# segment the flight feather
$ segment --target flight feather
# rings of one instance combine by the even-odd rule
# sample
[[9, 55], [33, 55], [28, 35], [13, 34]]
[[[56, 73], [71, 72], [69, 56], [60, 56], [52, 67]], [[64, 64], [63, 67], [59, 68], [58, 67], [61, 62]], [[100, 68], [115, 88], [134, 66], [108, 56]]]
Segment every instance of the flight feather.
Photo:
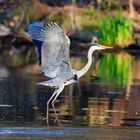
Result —
[[56, 24], [58, 23], [53, 23], [53, 22], [46, 25], [43, 24], [39, 22], [34, 22], [28, 26], [28, 31], [34, 44], [35, 44], [38, 49], [39, 57], [40, 64], [41, 68], [45, 75], [51, 78], [57, 77], [61, 75], [67, 79], [71, 77], [73, 74], [71, 70], [70, 62], [69, 57], [69, 49], [70, 43], [69, 39], [61, 27]]

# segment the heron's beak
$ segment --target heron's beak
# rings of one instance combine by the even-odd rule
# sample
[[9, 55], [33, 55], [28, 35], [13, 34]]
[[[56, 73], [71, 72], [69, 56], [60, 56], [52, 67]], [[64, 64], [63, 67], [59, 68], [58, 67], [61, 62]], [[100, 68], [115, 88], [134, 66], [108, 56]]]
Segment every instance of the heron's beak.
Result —
[[103, 45], [102, 44], [100, 48], [103, 49], [112, 49], [113, 47]]

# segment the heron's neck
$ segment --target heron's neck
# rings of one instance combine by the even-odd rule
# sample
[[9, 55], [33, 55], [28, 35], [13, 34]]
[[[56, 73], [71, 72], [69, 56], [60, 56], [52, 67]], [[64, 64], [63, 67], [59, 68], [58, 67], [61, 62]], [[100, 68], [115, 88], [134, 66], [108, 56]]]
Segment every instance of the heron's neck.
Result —
[[92, 63], [92, 55], [93, 51], [96, 51], [92, 49], [91, 51], [91, 47], [88, 52], [88, 61], [84, 68], [80, 69], [82, 70], [77, 71], [77, 74], [78, 78], [79, 78], [87, 72], [90, 67]]

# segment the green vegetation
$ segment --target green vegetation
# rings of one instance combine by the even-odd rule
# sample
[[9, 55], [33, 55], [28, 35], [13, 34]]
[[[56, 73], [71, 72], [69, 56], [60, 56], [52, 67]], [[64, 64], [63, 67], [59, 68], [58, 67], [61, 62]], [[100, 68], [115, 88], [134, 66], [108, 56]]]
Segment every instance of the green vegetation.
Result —
[[85, 17], [86, 16], [90, 18], [91, 18], [95, 15], [96, 11], [93, 6], [89, 5], [88, 4], [87, 8], [85, 8], [82, 15]]
[[70, 16], [62, 13], [63, 12], [58, 12], [54, 14], [52, 14], [49, 18], [48, 16], [48, 21], [46, 22], [55, 22], [59, 24], [60, 25], [62, 25], [65, 30], [66, 31], [67, 31], [71, 30], [72, 24], [72, 22]]
[[84, 24], [82, 27], [83, 31], [90, 33], [97, 33], [98, 31], [96, 26], [92, 24]]
[[79, 21], [82, 29], [84, 32], [93, 33], [94, 33], [94, 34], [98, 32], [98, 21], [99, 17], [103, 17], [102, 16], [101, 12], [97, 10], [90, 6], [88, 6], [88, 7], [84, 9], [82, 13], [79, 14], [78, 12], [79, 16], [82, 18], [80, 18], [81, 20]]
[[[12, 11], [12, 15], [13, 19], [15, 17], [21, 18], [24, 18], [24, 23], [27, 24], [34, 20], [38, 18], [37, 14], [34, 14], [34, 6], [33, 8], [35, 1], [36, 0], [30, 0], [26, 2], [23, 2], [24, 4], [18, 6], [20, 7], [18, 7]], [[26, 28], [26, 25], [23, 25], [24, 28]], [[20, 1], [22, 2], [22, 0]]]
[[99, 42], [105, 44], [119, 46], [124, 47], [130, 44], [130, 42], [131, 44], [133, 39], [132, 32], [132, 25], [131, 20], [128, 19], [128, 18], [121, 16], [109, 16], [102, 18], [99, 22]]
[[94, 9], [94, 8], [89, 6], [82, 11], [82, 14], [77, 13], [79, 14], [75, 15], [80, 17], [78, 22], [80, 22], [81, 28], [84, 31], [89, 33], [93, 33], [93, 34], [98, 36], [98, 42], [102, 43], [103, 44], [111, 45], [123, 48], [127, 46], [133, 42], [133, 36], [132, 25], [132, 21], [126, 17], [124, 17], [122, 12], [121, 9], [120, 9], [111, 15], [107, 14], [109, 13], [105, 11], [105, 15], [103, 14], [98, 10]]
[[57, 22], [58, 24], [62, 24], [63, 23], [65, 18], [64, 19], [65, 15], [60, 12], [59, 12], [57, 13], [56, 13], [50, 17], [49, 17], [48, 21], [51, 22]]
[[99, 60], [98, 67], [98, 71], [97, 75], [100, 77], [102, 77], [102, 81], [107, 82], [105, 83], [111, 84], [126, 85], [128, 80], [129, 74], [131, 69], [132, 57], [130, 57], [130, 55], [124, 53], [120, 54], [120, 52], [118, 55], [114, 55], [110, 54], [105, 55], [104, 57]]

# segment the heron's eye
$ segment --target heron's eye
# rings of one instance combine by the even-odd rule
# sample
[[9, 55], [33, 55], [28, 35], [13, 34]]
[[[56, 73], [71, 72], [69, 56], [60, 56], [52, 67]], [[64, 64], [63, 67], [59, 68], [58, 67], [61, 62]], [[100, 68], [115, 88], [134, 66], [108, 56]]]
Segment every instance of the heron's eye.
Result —
[[97, 47], [97, 48], [102, 46], [98, 43], [94, 43], [93, 46]]
[[99, 47], [101, 47], [101, 45], [99, 43], [95, 44]]

